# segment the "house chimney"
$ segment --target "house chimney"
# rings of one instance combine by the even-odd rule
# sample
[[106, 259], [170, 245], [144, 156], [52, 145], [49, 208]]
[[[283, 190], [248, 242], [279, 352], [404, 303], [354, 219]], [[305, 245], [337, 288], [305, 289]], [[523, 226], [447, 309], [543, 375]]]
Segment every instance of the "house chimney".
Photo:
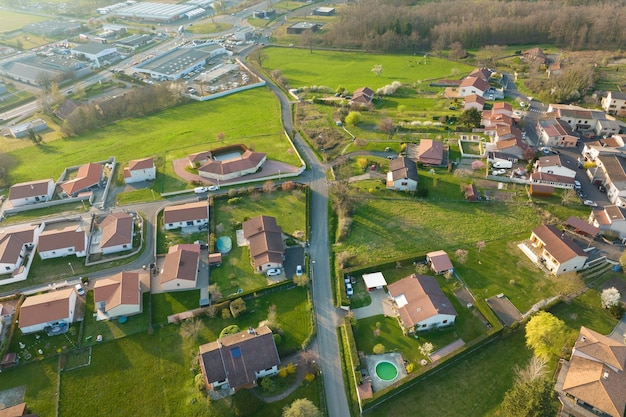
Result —
[[603, 375], [603, 379], [606, 380], [608, 380], [609, 375], [608, 371], [605, 371]]
[[256, 335], [256, 333], [253, 327], [251, 325], [248, 329], [248, 333], [252, 335]]

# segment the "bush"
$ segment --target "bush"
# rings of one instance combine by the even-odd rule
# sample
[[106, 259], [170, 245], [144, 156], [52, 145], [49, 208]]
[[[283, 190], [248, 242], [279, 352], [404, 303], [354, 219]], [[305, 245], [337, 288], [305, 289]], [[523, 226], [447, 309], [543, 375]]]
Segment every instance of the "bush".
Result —
[[373, 348], [373, 353], [376, 354], [384, 354], [386, 350], [385, 346], [383, 344], [379, 343], [380, 344], [376, 344]]
[[194, 384], [197, 390], [201, 392], [205, 392], [206, 390], [206, 386], [204, 378], [204, 376], [200, 373], [195, 376], [194, 380]]
[[220, 333], [219, 338], [221, 338], [225, 336], [235, 334], [240, 332], [240, 327], [235, 324], [225, 327]]
[[273, 336], [274, 341], [277, 346], [282, 342], [282, 336], [280, 334], [276, 333], [274, 333]]

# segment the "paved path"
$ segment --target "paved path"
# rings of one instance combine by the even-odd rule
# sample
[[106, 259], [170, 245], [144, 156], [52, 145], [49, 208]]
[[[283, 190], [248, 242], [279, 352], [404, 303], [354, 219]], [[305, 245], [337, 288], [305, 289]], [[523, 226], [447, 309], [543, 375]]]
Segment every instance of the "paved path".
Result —
[[626, 313], [622, 318], [617, 324], [613, 330], [608, 336], [612, 339], [621, 343], [625, 343], [626, 341]]
[[388, 302], [388, 297], [386, 293], [383, 289], [378, 289], [370, 292], [371, 303], [367, 306], [351, 310], [353, 313], [356, 319], [360, 319], [369, 317], [389, 313], [385, 308], [384, 303]]

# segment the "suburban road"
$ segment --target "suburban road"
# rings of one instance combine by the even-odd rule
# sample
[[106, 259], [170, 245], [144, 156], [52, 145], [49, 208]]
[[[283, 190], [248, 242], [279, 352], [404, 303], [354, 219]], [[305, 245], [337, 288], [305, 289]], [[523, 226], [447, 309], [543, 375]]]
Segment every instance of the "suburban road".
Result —
[[[308, 144], [297, 132], [294, 141], [301, 155], [307, 162], [309, 169], [303, 174], [303, 179], [308, 181], [311, 191], [311, 216], [310, 221], [311, 229], [309, 253], [312, 272], [312, 294], [316, 317], [318, 354], [322, 373], [324, 379], [325, 393], [329, 417], [350, 416], [346, 397], [339, 352], [337, 334], [337, 326], [341, 324], [342, 318], [341, 311], [334, 306], [330, 271], [329, 256], [330, 246], [328, 232], [328, 201], [329, 187], [325, 176], [326, 168], [318, 159]], [[280, 101], [282, 118], [284, 127], [287, 132], [293, 132], [291, 103], [282, 90], [261, 74], [257, 74], [266, 80], [268, 86], [274, 93]]]

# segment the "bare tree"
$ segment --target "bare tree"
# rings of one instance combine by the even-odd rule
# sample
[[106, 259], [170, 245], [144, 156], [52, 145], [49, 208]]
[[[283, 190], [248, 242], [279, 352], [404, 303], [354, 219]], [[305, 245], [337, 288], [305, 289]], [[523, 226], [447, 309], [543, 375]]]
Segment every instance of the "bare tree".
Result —
[[263, 191], [267, 193], [272, 193], [275, 189], [275, 184], [272, 180], [268, 180], [266, 181], [265, 181], [262, 187]]
[[198, 337], [204, 326], [203, 322], [197, 318], [193, 317], [182, 322], [180, 329], [181, 337], [191, 339], [195, 341]]
[[381, 64], [377, 64], [376, 66], [375, 64], [371, 71], [375, 73], [378, 77], [379, 76], [381, 75], [383, 71], [383, 67]]

